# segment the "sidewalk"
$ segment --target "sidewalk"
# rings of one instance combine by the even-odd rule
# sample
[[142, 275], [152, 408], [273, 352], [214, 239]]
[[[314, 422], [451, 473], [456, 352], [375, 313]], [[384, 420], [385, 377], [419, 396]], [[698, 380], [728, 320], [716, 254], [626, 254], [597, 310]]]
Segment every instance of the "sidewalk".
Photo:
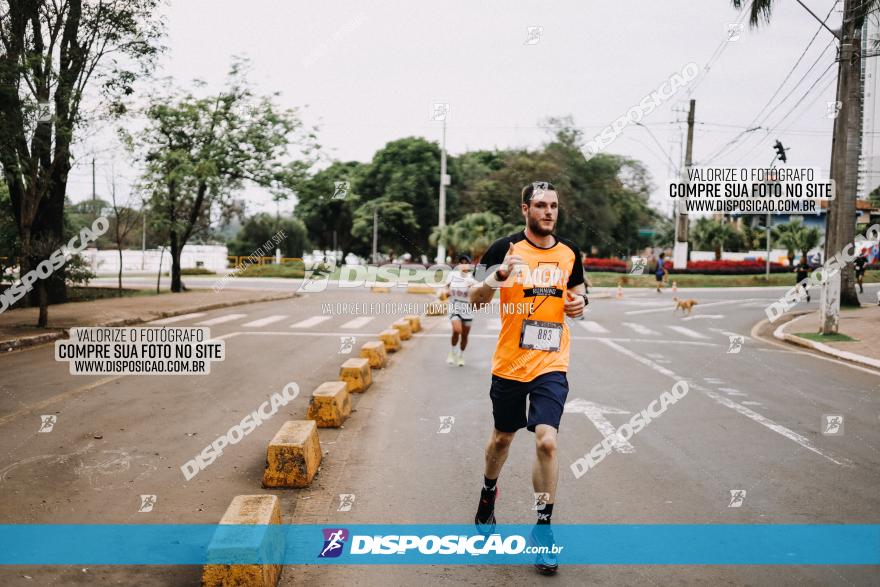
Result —
[[838, 341], [818, 342], [795, 335], [799, 333], [819, 333], [819, 312], [808, 313], [787, 322], [776, 328], [773, 334], [775, 338], [812, 349], [842, 359], [880, 369], [880, 306], [870, 305], [855, 309], [841, 311], [838, 332], [856, 340], [853, 341]]
[[39, 308], [27, 308], [8, 310], [0, 314], [0, 353], [15, 349], [40, 344], [64, 337], [69, 328], [80, 326], [117, 326], [135, 324], [172, 316], [257, 302], [270, 301], [295, 297], [295, 293], [290, 292], [223, 289], [219, 292], [209, 291], [190, 291], [176, 294], [166, 293], [156, 296], [141, 296], [105, 299], [49, 306], [49, 320], [47, 329], [36, 327], [39, 312]]

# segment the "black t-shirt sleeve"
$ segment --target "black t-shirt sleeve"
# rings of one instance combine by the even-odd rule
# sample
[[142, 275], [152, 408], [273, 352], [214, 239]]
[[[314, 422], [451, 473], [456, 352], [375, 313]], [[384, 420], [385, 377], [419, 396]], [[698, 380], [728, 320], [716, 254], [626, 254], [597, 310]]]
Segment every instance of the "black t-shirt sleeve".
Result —
[[484, 272], [487, 272], [490, 268], [501, 264], [508, 251], [511, 240], [507, 237], [505, 237], [495, 241], [489, 248], [481, 258], [479, 263], [482, 267]]
[[571, 243], [565, 243], [571, 248], [574, 253], [574, 261], [567, 285], [567, 288], [571, 288], [585, 283], [583, 265], [581, 253], [577, 246]]

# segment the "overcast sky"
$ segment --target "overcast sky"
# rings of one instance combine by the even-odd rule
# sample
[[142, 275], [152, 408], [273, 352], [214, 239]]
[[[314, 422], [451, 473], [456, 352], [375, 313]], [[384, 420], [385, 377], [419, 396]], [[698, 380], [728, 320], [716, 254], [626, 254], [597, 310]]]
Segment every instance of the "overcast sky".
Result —
[[[727, 42], [729, 25], [740, 18], [728, 0], [645, 0], [463, 1], [308, 2], [277, 0], [169, 0], [167, 51], [159, 74], [172, 76], [181, 84], [198, 77], [219, 88], [234, 54], [248, 56], [253, 62], [253, 81], [261, 92], [281, 91], [284, 106], [305, 106], [305, 122], [320, 125], [320, 140], [332, 158], [367, 162], [386, 142], [412, 135], [440, 142], [440, 123], [429, 120], [432, 102], [449, 102], [447, 145], [450, 155], [483, 148], [537, 147], [549, 137], [539, 124], [545, 117], [571, 115], [589, 139], [691, 61], [710, 70], [693, 83], [697, 123], [693, 157], [699, 165], [748, 127], [771, 129], [748, 132], [728, 153], [711, 160], [711, 164], [768, 166], [773, 157], [772, 143], [778, 138], [790, 149], [789, 165], [819, 167], [827, 177], [833, 120], [827, 116], [827, 103], [834, 100], [836, 68], [831, 34], [823, 28], [796, 70], [764, 113], [755, 120], [808, 45], [820, 25], [794, 0], [778, 0], [771, 24], [753, 30], [746, 26], [738, 40]], [[669, 175], [670, 159], [680, 162], [688, 95], [684, 91], [643, 119], [654, 136], [642, 127], [630, 126], [605, 150], [639, 159], [649, 168], [656, 188], [651, 200], [666, 211], [671, 205], [659, 194]], [[98, 195], [106, 194], [106, 177], [112, 156], [122, 185], [135, 175], [104, 132], [80, 146], [69, 192], [75, 202], [91, 196], [89, 150], [97, 151]], [[267, 196], [249, 189], [249, 211], [275, 211]], [[834, 3], [828, 0], [805, 0], [824, 19]], [[526, 44], [529, 26], [544, 27], [538, 43]], [[828, 21], [832, 28], [840, 26], [839, 4]]]

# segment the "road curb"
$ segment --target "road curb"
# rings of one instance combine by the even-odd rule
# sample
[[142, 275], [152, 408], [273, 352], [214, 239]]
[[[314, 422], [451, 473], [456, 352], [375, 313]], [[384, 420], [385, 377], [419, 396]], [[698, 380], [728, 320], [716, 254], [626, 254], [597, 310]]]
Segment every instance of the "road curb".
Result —
[[[220, 302], [203, 306], [191, 307], [145, 316], [143, 315], [131, 318], [120, 319], [87, 326], [94, 327], [109, 327], [128, 326], [200, 311], [208, 311], [247, 304], [274, 301], [283, 299], [294, 298], [299, 295], [295, 292], [290, 292], [264, 297], [259, 299], [230, 302]], [[0, 341], [0, 353], [27, 348], [44, 344], [67, 337], [69, 333], [69, 328], [62, 328], [56, 331]]]
[[774, 338], [795, 345], [811, 349], [836, 358], [856, 363], [877, 369], [880, 369], [880, 360], [874, 359], [850, 352], [839, 350], [822, 343], [813, 341], [791, 334], [785, 332], [786, 327], [792, 324], [808, 314], [802, 314], [789, 321], [782, 324], [773, 331]]

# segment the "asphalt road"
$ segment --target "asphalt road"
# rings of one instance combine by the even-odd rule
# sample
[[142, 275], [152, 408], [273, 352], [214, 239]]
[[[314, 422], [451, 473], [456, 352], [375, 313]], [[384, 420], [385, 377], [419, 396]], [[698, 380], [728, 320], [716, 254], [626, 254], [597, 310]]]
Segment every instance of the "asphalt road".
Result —
[[[209, 322], [213, 336], [226, 339], [227, 358], [207, 376], [129, 376], [114, 378], [71, 376], [47, 346], [0, 356], [0, 523], [217, 523], [234, 494], [273, 493], [280, 496], [285, 523], [467, 523], [472, 519], [482, 475], [483, 448], [491, 426], [489, 371], [498, 325], [496, 316], [477, 315], [464, 368], [447, 366], [449, 322], [441, 317], [424, 319], [425, 329], [375, 375], [373, 388], [354, 399], [355, 413], [342, 429], [320, 431], [325, 463], [310, 489], [269, 492], [260, 488], [266, 445], [286, 417], [303, 419], [311, 390], [338, 374], [341, 336], [356, 336], [355, 349], [405, 312], [368, 316], [343, 303], [424, 302], [423, 296], [331, 290], [290, 300], [227, 308], [177, 320], [175, 326]], [[700, 301], [693, 319], [672, 314], [671, 294], [628, 290], [623, 300], [594, 300], [586, 320], [570, 322], [573, 338], [569, 377], [571, 410], [563, 418], [560, 436], [560, 482], [553, 523], [879, 523], [880, 505], [880, 378], [877, 373], [751, 337], [752, 326], [764, 317], [762, 308], [783, 291], [775, 289], [681, 292]], [[561, 567], [554, 584], [854, 584], [877, 584], [878, 567], [630, 566]], [[533, 584], [539, 580], [530, 567], [313, 567], [288, 566], [282, 575], [281, 585], [409, 584], [420, 580], [438, 584]], [[0, 569], [0, 585], [181, 585], [198, 583], [198, 567], [16, 567]], [[690, 393], [584, 476], [576, 480], [568, 466], [603, 438], [604, 421], [616, 428], [680, 379], [688, 381]], [[300, 385], [300, 396], [187, 483], [178, 467], [291, 380]], [[500, 481], [499, 523], [532, 523], [530, 471], [534, 450], [530, 433], [518, 433]], [[824, 436], [820, 429], [827, 413], [844, 416], [844, 434]], [[52, 433], [38, 433], [41, 413], [58, 416]], [[158, 496], [150, 513], [138, 513], [142, 493]], [[356, 495], [351, 511], [339, 511], [339, 493]], [[740, 353], [729, 353], [732, 334], [744, 336]], [[731, 489], [747, 492], [739, 507], [731, 507]], [[442, 417], [455, 417], [449, 433], [438, 433]]]

